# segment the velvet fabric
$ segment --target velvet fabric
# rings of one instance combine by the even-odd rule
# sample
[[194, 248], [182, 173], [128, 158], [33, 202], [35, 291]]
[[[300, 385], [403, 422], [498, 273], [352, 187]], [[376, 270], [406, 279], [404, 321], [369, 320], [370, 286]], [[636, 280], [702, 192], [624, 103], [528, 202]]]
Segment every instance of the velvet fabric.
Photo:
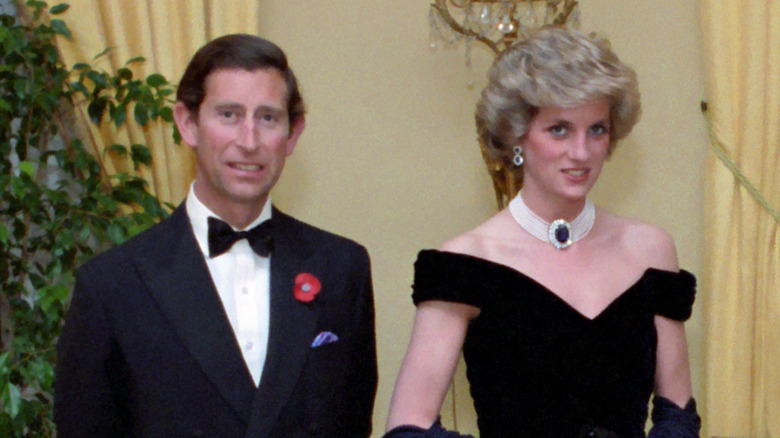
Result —
[[420, 251], [415, 267], [413, 302], [436, 300], [464, 303], [480, 308], [481, 312], [470, 324], [464, 345], [464, 353], [471, 393], [478, 416], [478, 426], [482, 438], [529, 436], [539, 437], [613, 436], [628, 437], [644, 437], [648, 403], [653, 389], [657, 338], [654, 321], [655, 314], [685, 321], [690, 315], [695, 293], [695, 277], [686, 271], [676, 272], [649, 269], [593, 319], [584, 316], [546, 287], [522, 273], [503, 265], [466, 255], [430, 250]]

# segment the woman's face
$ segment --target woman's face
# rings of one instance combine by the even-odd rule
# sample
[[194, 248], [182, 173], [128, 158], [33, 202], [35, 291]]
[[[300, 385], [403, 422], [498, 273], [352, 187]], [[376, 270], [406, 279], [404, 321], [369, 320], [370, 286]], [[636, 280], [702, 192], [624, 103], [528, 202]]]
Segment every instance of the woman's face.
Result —
[[527, 134], [521, 138], [520, 143], [524, 150], [524, 191], [529, 190], [547, 199], [554, 198], [569, 201], [582, 201], [597, 180], [608, 154], [610, 142], [610, 106], [608, 100], [604, 98], [571, 108], [551, 107], [541, 108], [531, 121]]

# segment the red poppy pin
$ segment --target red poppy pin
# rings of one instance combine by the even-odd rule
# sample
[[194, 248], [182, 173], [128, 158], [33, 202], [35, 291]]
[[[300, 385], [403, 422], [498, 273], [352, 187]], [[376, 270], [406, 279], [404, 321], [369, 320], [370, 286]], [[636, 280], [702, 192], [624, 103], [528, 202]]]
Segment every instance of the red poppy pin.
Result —
[[296, 299], [302, 302], [311, 302], [320, 291], [321, 289], [321, 284], [317, 277], [308, 273], [301, 273], [296, 276], [294, 286], [294, 295]]

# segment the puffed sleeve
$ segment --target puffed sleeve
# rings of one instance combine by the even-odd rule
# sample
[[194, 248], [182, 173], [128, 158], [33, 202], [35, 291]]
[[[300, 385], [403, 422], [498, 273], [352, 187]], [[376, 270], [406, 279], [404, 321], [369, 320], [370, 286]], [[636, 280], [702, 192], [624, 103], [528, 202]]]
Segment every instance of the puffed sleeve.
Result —
[[482, 293], [495, 276], [490, 273], [490, 269], [495, 269], [495, 265], [479, 258], [467, 255], [433, 250], [423, 250], [418, 253], [418, 258], [414, 265], [415, 272], [412, 297], [415, 306], [424, 301], [435, 300], [467, 304], [480, 308], [482, 307]]
[[647, 285], [652, 292], [654, 313], [663, 316], [679, 321], [685, 321], [690, 318], [695, 297], [696, 289], [696, 278], [690, 272], [683, 270], [676, 272], [652, 269], [648, 272], [647, 281]]

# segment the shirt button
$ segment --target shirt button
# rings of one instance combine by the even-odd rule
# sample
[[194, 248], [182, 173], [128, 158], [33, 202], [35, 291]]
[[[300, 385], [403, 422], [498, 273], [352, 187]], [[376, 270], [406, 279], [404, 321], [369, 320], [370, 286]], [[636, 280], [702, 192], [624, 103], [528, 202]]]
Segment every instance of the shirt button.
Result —
[[249, 292], [247, 287], [243, 287], [242, 289], [242, 293], [243, 295], [247, 295]]
[[253, 344], [252, 342], [248, 342], [245, 344], [245, 348], [248, 350], [251, 350], [253, 348]]

